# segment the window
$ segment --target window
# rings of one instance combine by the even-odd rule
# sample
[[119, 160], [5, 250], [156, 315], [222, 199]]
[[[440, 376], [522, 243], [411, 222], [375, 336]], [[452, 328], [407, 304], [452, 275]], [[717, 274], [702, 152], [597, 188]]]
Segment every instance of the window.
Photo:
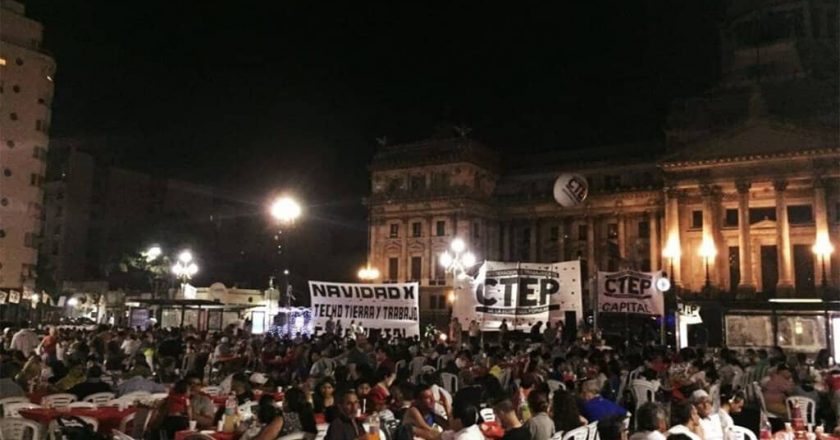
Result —
[[647, 221], [639, 221], [638, 226], [638, 237], [641, 238], [650, 238], [650, 223]]
[[14, 85], [12, 89], [14, 93], [19, 93], [21, 89], [19, 85]]
[[443, 189], [449, 186], [449, 174], [446, 172], [436, 172], [431, 174], [431, 184], [432, 188], [437, 189]]
[[474, 222], [473, 225], [473, 238], [475, 239], [479, 239], [480, 237], [480, 223], [478, 222]]
[[390, 226], [390, 230], [389, 237], [392, 238], [398, 238], [399, 236], [399, 224], [391, 224]]
[[579, 225], [578, 228], [578, 240], [581, 241], [587, 241], [588, 239], [588, 226], [586, 225]]
[[422, 224], [419, 222], [413, 222], [412, 225], [412, 237], [421, 237], [422, 235]]
[[411, 273], [410, 279], [414, 281], [420, 280], [422, 276], [422, 257], [414, 256], [410, 260], [411, 265], [410, 269]]
[[701, 229], [703, 226], [703, 215], [702, 211], [700, 211], [694, 210], [696, 211], [692, 211], [692, 217], [691, 228], [694, 229]]
[[20, 58], [16, 58], [16, 63], [18, 66], [22, 66], [24, 63], [24, 61]]
[[38, 182], [38, 175], [34, 173], [33, 172], [30, 176], [30, 185], [33, 186], [37, 186]]
[[769, 207], [765, 208], [749, 208], [749, 217], [751, 225], [765, 220], [776, 221], [776, 211], [775, 207]]
[[0, 229], [0, 238], [4, 238], [6, 235], [5, 231], [4, 229]]
[[15, 142], [11, 140], [8, 140], [6, 143], [7, 147], [10, 148], [10, 149], [15, 147]]
[[16, 121], [18, 119], [18, 115], [17, 114], [13, 112], [12, 114], [11, 112], [9, 116], [11, 120]]
[[617, 175], [605, 175], [604, 178], [604, 188], [608, 190], [620, 188], [621, 184], [621, 177]]
[[609, 223], [607, 226], [607, 235], [609, 239], [617, 239], [618, 237], [618, 224], [616, 223]]
[[814, 222], [812, 207], [811, 205], [791, 205], [787, 207], [788, 218], [789, 224], [809, 224]]
[[739, 222], [738, 213], [738, 209], [726, 209], [725, 213], [724, 224], [725, 227], [737, 227]]
[[389, 281], [396, 281], [399, 276], [399, 260], [395, 257], [390, 257], [388, 263], [388, 277]]
[[446, 223], [445, 221], [440, 220], [436, 222], [436, 236], [443, 236], [445, 235]]
[[0, 198], [0, 206], [4, 206], [4, 207], [8, 205], [8, 199], [4, 197], [2, 198]]
[[8, 168], [5, 168], [3, 172], [4, 176], [9, 177], [13, 176], [12, 175], [12, 171]]
[[392, 193], [397, 192], [401, 189], [402, 185], [402, 180], [398, 178], [393, 178], [388, 181], [387, 190], [387, 192]]
[[555, 242], [559, 240], [559, 227], [557, 226], [551, 226], [549, 230], [549, 237], [550, 241]]
[[416, 175], [411, 177], [410, 183], [412, 191], [422, 191], [426, 189], [426, 179], [424, 175]]

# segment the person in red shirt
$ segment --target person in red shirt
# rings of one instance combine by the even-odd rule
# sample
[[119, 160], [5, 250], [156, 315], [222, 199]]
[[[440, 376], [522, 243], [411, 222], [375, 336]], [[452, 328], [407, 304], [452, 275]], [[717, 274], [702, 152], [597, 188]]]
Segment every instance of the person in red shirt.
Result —
[[48, 333], [42, 340], [40, 344], [40, 348], [47, 356], [47, 363], [58, 361], [56, 351], [58, 340], [56, 327], [50, 326]]
[[163, 413], [163, 420], [161, 424], [161, 429], [166, 431], [169, 438], [174, 438], [176, 432], [182, 430], [188, 429], [190, 420], [192, 419], [192, 410], [190, 402], [191, 391], [187, 380], [178, 380], [173, 386], [168, 396], [162, 405], [159, 410]]

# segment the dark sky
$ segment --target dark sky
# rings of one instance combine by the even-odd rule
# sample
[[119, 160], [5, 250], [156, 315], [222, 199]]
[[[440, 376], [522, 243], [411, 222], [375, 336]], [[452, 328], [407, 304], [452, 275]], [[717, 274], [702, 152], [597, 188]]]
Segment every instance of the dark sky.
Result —
[[[495, 8], [488, 2], [432, 2], [204, 1], [28, 0], [28, 14], [45, 25], [45, 46], [54, 53], [58, 66], [52, 128], [53, 138], [96, 139], [123, 166], [215, 185], [257, 197], [277, 188], [296, 187], [318, 211], [327, 228], [365, 227], [360, 201], [367, 188], [367, 166], [380, 135], [398, 143], [428, 137], [439, 124], [465, 124], [473, 129], [473, 136], [503, 151], [561, 149], [660, 138], [663, 120], [672, 99], [697, 94], [715, 81], [718, 69], [717, 23], [721, 0], [578, 1], [568, 2], [502, 2]], [[364, 248], [363, 233], [350, 246]]]

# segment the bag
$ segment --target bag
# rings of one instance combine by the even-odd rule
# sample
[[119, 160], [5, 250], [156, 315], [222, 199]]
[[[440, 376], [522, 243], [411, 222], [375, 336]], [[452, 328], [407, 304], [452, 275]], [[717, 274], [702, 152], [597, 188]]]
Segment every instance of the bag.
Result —
[[76, 416], [58, 416], [55, 420], [58, 427], [57, 431], [60, 435], [59, 439], [64, 440], [107, 440], [107, 437], [96, 432], [91, 424]]

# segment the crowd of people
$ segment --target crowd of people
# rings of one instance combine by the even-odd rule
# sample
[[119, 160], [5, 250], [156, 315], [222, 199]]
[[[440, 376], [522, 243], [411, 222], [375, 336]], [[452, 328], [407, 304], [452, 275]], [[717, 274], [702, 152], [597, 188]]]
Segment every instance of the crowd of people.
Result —
[[[194, 420], [199, 429], [214, 428], [226, 410], [204, 391], [212, 384], [242, 405], [252, 401], [253, 419], [237, 428], [242, 439], [274, 439], [298, 432], [311, 439], [344, 440], [370, 439], [371, 424], [389, 440], [480, 440], [486, 438], [548, 440], [581, 428], [597, 432], [601, 440], [737, 440], [736, 424], [757, 432], [785, 434], [787, 416], [786, 397], [803, 396], [816, 401], [816, 425], [822, 425], [824, 433], [832, 433], [840, 410], [840, 373], [825, 350], [811, 358], [801, 353], [786, 353], [779, 348], [745, 350], [685, 348], [678, 351], [652, 343], [609, 347], [588, 333], [576, 338], [563, 333], [562, 323], [555, 323], [521, 334], [508, 327], [487, 336], [472, 322], [464, 330], [454, 321], [445, 334], [427, 338], [413, 337], [388, 338], [354, 323], [343, 330], [333, 323], [316, 336], [279, 337], [275, 334], [253, 335], [243, 326], [230, 326], [218, 332], [163, 328], [133, 329], [103, 325], [93, 331], [80, 329], [31, 328], [27, 325], [4, 329], [0, 359], [0, 398], [60, 392], [72, 393], [80, 399], [106, 390], [122, 395], [136, 391], [169, 394], [150, 416], [147, 437], [163, 432], [170, 439]], [[650, 390], [650, 395], [639, 395], [638, 389]], [[329, 424], [325, 434], [317, 426]]]

